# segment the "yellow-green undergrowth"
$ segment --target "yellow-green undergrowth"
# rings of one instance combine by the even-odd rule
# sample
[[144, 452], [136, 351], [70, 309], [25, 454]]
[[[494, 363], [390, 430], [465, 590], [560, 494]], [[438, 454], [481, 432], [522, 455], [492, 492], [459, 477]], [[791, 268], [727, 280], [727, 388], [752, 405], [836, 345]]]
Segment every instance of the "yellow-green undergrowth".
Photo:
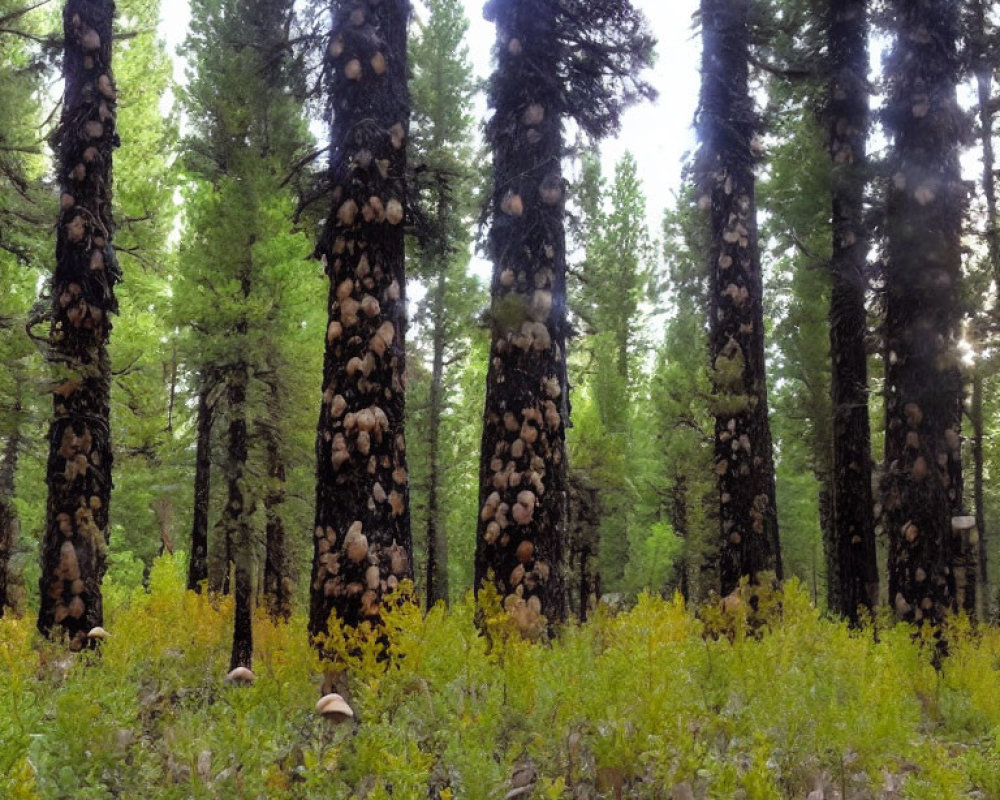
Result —
[[203, 798], [429, 798], [483, 800], [505, 797], [512, 774], [528, 765], [537, 775], [535, 798], [616, 797], [664, 800], [676, 785], [688, 782], [696, 798], [802, 798], [821, 783], [856, 797], [879, 797], [895, 787], [896, 797], [958, 799], [977, 791], [987, 800], [1000, 798], [1000, 633], [958, 621], [946, 632], [950, 654], [939, 672], [932, 664], [934, 651], [907, 627], [876, 626], [857, 633], [822, 617], [795, 584], [771, 600], [766, 617], [750, 627], [706, 613], [704, 622], [676, 602], [643, 596], [632, 611], [565, 628], [552, 644], [523, 643], [490, 600], [483, 607], [487, 636], [477, 632], [471, 599], [448, 611], [438, 606], [426, 615], [407, 603], [390, 612], [387, 628], [389, 663], [379, 658], [385, 644], [368, 635], [333, 636], [326, 645], [346, 671], [358, 724], [333, 727], [314, 715], [323, 666], [306, 640], [303, 618], [277, 626], [260, 614], [255, 623], [257, 683], [246, 689], [225, 686], [232, 606], [185, 592], [181, 565], [164, 558], [153, 569], [149, 590], [109, 590], [106, 625], [114, 634], [98, 654], [70, 657], [61, 647], [39, 641], [28, 620], [0, 620], [0, 796], [6, 799]]

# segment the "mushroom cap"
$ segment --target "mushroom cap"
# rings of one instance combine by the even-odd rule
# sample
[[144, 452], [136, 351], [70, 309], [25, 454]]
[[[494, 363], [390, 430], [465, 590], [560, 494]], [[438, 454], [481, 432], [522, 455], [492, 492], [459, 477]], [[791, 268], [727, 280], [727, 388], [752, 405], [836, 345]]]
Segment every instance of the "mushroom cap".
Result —
[[87, 635], [87, 639], [106, 640], [112, 635], [102, 627], [98, 626], [91, 629]]
[[354, 712], [341, 695], [333, 693], [324, 696], [316, 703], [316, 711], [325, 718], [333, 722], [337, 723], [354, 718]]
[[230, 671], [226, 676], [226, 681], [230, 683], [251, 685], [256, 679], [256, 675], [250, 669], [240, 666]]

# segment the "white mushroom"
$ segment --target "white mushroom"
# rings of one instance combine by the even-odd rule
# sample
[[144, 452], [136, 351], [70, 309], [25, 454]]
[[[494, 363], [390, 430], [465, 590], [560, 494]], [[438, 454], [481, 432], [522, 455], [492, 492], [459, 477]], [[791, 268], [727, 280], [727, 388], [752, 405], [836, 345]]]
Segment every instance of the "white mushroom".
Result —
[[340, 723], [354, 718], [354, 712], [341, 695], [337, 694], [329, 694], [322, 697], [316, 704], [316, 712], [326, 719], [334, 723]]
[[251, 685], [256, 679], [256, 675], [250, 669], [241, 666], [234, 669], [227, 674], [226, 678], [226, 682], [236, 685]]

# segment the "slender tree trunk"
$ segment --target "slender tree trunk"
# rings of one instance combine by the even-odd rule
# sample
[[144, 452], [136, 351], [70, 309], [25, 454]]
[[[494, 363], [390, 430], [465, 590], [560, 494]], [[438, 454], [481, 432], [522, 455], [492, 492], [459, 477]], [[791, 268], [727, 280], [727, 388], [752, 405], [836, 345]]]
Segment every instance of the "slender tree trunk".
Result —
[[491, 289], [492, 342], [487, 383], [480, 475], [480, 514], [475, 563], [475, 587], [492, 582], [525, 635], [535, 636], [566, 616], [562, 572], [563, 544], [566, 533], [568, 489], [565, 429], [569, 414], [566, 362], [566, 277], [564, 215], [564, 184], [560, 164], [563, 148], [560, 87], [558, 83], [559, 47], [553, 15], [539, 12], [529, 0], [505, 0], [492, 8], [498, 31], [498, 62], [490, 90], [494, 114], [487, 131], [494, 157], [493, 222], [489, 241], [494, 267]]
[[[269, 485], [264, 501], [266, 516], [266, 533], [264, 583], [264, 593], [272, 619], [286, 621], [290, 618], [293, 593], [293, 581], [288, 562], [284, 521], [282, 513], [285, 497], [286, 468], [281, 452], [277, 431], [272, 425], [263, 426], [267, 444], [268, 473]], [[274, 402], [274, 413], [280, 413], [279, 404]]]
[[886, 317], [886, 470], [883, 505], [889, 540], [889, 596], [899, 616], [904, 620], [940, 622], [955, 607], [957, 547], [952, 529], [952, 516], [960, 512], [962, 500], [961, 449], [962, 379], [957, 348], [959, 309], [957, 300], [961, 273], [961, 238], [966, 191], [962, 183], [958, 155], [963, 122], [955, 87], [962, 68], [956, 45], [959, 33], [958, 5], [949, 0], [896, 0], [889, 5], [896, 17], [897, 37], [887, 68], [889, 98], [885, 118], [893, 143], [894, 174], [890, 186], [887, 211]]
[[38, 628], [45, 636], [60, 625], [69, 637], [72, 650], [84, 648], [89, 630], [103, 623], [101, 583], [106, 568], [112, 457], [109, 417], [111, 374], [107, 345], [111, 328], [110, 316], [117, 310], [113, 289], [121, 276], [112, 245], [111, 173], [112, 151], [118, 144], [115, 117], [115, 89], [111, 69], [113, 1], [109, 0], [68, 0], [63, 11], [65, 50], [63, 65], [65, 88], [62, 119], [56, 137], [58, 144], [58, 174], [62, 189], [56, 253], [57, 263], [51, 286], [53, 322], [50, 339], [50, 359], [56, 366], [62, 382], [55, 392], [47, 472], [48, 496], [45, 533], [43, 537]]
[[161, 545], [160, 552], [161, 556], [165, 554], [173, 555], [175, 551], [171, 530], [174, 513], [173, 504], [170, 496], [165, 495], [156, 499], [150, 504], [150, 508], [155, 514], [160, 532]]
[[203, 374], [198, 398], [193, 520], [188, 577], [188, 589], [200, 593], [208, 578], [208, 539], [211, 486], [211, 454], [213, 419], [213, 410], [209, 401], [211, 384]]
[[6, 608], [15, 606], [8, 593], [11, 582], [10, 563], [17, 548], [19, 536], [19, 520], [14, 503], [17, 467], [22, 445], [20, 384], [14, 389], [17, 393], [14, 406], [14, 427], [8, 436], [4, 451], [3, 463], [0, 467], [0, 619], [4, 614]]
[[[443, 391], [445, 343], [445, 321], [446, 265], [442, 262], [437, 278], [433, 300], [432, 316], [435, 329], [433, 339], [433, 357], [429, 405], [428, 443], [429, 461], [429, 481], [426, 542], [427, 552], [427, 607], [431, 608], [439, 600], [447, 603], [449, 594], [447, 563], [447, 543], [440, 504], [441, 469], [440, 462], [440, 434], [443, 409]], [[441, 220], [447, 212], [439, 203], [439, 212]], [[447, 254], [438, 253], [438, 258], [447, 259]]]
[[569, 555], [567, 569], [567, 608], [578, 615], [580, 621], [587, 621], [591, 596], [598, 591], [599, 577], [596, 573], [595, 556], [598, 545], [600, 520], [602, 513], [599, 494], [589, 477], [581, 470], [569, 470], [568, 481], [570, 500], [568, 505], [567, 544]]
[[406, 291], [403, 226], [409, 103], [407, 84], [407, 26], [411, 9], [408, 0], [337, 1], [333, 3], [334, 23], [329, 51], [333, 73], [331, 93], [333, 107], [331, 180], [334, 205], [317, 251], [331, 280], [322, 405], [318, 429], [317, 499], [309, 629], [314, 636], [326, 631], [331, 611], [345, 624], [380, 623], [383, 596], [412, 575], [409, 487], [404, 431]]
[[690, 601], [690, 558], [689, 554], [690, 544], [690, 533], [688, 519], [688, 480], [686, 475], [678, 473], [675, 477], [674, 486], [672, 492], [672, 524], [675, 535], [682, 541], [682, 553], [677, 564], [677, 569], [679, 576], [679, 590], [686, 603]]
[[[821, 477], [818, 495], [818, 510], [824, 560], [826, 584], [825, 598], [828, 609], [836, 613], [841, 606], [840, 563], [835, 536], [834, 520], [832, 476]], [[817, 577], [817, 587], [815, 592], [817, 604], [819, 595]], [[818, 574], [818, 568], [814, 568], [814, 576]]]
[[246, 410], [247, 388], [249, 381], [248, 367], [244, 364], [233, 367], [229, 376], [229, 421], [227, 455], [228, 495], [222, 522], [228, 541], [232, 543], [231, 563], [227, 561], [227, 574], [230, 563], [234, 564], [234, 598], [235, 604], [234, 633], [230, 669], [242, 666], [251, 669], [253, 654], [252, 613], [253, 609], [252, 552], [252, 534], [250, 519], [253, 513], [253, 502], [246, 485], [246, 467], [248, 455], [248, 444]]
[[832, 170], [833, 249], [830, 265], [832, 279], [830, 326], [833, 421], [832, 529], [830, 592], [831, 609], [857, 624], [859, 608], [873, 609], [878, 599], [878, 576], [872, 484], [872, 465], [868, 394], [868, 373], [865, 340], [867, 329], [866, 293], [868, 285], [866, 274], [870, 238], [864, 219], [864, 195], [868, 174], [866, 149], [869, 121], [867, 0], [830, 0], [828, 30], [830, 61], [830, 77], [827, 113]]
[[[974, 9], [977, 38], [981, 37], [983, 41], [977, 43], [975, 57], [977, 61], [975, 69], [977, 82], [978, 106], [983, 163], [983, 187], [986, 204], [987, 219], [986, 234], [990, 261], [996, 290], [1000, 293], [1000, 216], [998, 212], [992, 98], [993, 77], [997, 68], [989, 57], [986, 42], [986, 5], [984, 0], [977, 0]], [[976, 526], [978, 533], [978, 592], [981, 608], [981, 619], [986, 619], [988, 611], [989, 573], [987, 555], [987, 533], [985, 523], [983, 435], [983, 418], [982, 407], [984, 378], [981, 365], [977, 365], [974, 376], [973, 412], [975, 473], [974, 482]]]
[[171, 360], [168, 370], [169, 387], [167, 417], [167, 432], [172, 434], [174, 427], [174, 419], [178, 379], [178, 371], [179, 365], [176, 339], [172, 343], [172, 351]]
[[984, 422], [983, 406], [984, 394], [984, 381], [980, 368], [974, 368], [972, 378], [972, 394], [970, 415], [973, 431], [972, 445], [974, 468], [974, 504], [976, 525], [975, 529], [978, 533], [977, 550], [978, 572], [976, 578], [978, 584], [976, 594], [978, 601], [977, 615], [979, 620], [987, 620], [989, 596], [986, 541], [985, 536], [985, 505]]
[[781, 578], [772, 442], [768, 417], [761, 274], [756, 215], [754, 164], [751, 145], [757, 120], [748, 91], [749, 65], [748, 0], [701, 0], [703, 46], [699, 168], [703, 206], [711, 213], [711, 351], [715, 418], [715, 470], [719, 484], [721, 544], [720, 551], [720, 579], [723, 594], [731, 593], [744, 577], [755, 583], [763, 572], [773, 572]]

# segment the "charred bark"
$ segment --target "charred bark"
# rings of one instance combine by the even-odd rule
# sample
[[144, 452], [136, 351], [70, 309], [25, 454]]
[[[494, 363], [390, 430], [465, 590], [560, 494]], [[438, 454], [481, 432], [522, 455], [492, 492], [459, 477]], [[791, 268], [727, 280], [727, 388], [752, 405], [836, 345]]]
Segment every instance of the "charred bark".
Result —
[[211, 481], [212, 455], [211, 451], [214, 414], [209, 398], [212, 388], [211, 384], [203, 374], [201, 378], [202, 383], [198, 398], [193, 518], [188, 577], [188, 589], [199, 593], [208, 581], [208, 539]]
[[317, 437], [317, 499], [309, 629], [313, 636], [326, 631], [331, 611], [346, 625], [380, 622], [383, 597], [412, 575], [409, 486], [404, 430], [406, 293], [403, 220], [406, 203], [406, 140], [409, 124], [406, 43], [410, 6], [408, 0], [346, 1], [333, 4], [334, 23], [329, 50], [332, 112], [331, 153], [332, 210], [317, 250], [331, 281], [321, 409]]
[[781, 577], [772, 441], [768, 417], [765, 365], [762, 284], [756, 214], [754, 163], [752, 144], [757, 121], [748, 90], [749, 64], [748, 0], [701, 0], [703, 40], [702, 91], [698, 125], [701, 142], [698, 167], [702, 207], [710, 213], [710, 261], [711, 279], [710, 344], [715, 424], [715, 468], [719, 489], [720, 519], [720, 578], [723, 595], [732, 592], [744, 577], [756, 583], [766, 571]]
[[48, 501], [42, 551], [38, 628], [45, 636], [61, 625], [75, 651], [88, 644], [87, 632], [103, 623], [101, 583], [106, 567], [112, 459], [109, 417], [111, 370], [107, 348], [111, 327], [110, 316], [118, 310], [113, 291], [121, 276], [112, 245], [111, 169], [113, 150], [119, 143], [116, 127], [116, 90], [111, 70], [113, 1], [109, 0], [67, 0], [63, 13], [65, 48], [63, 67], [65, 90], [61, 123], [54, 137], [61, 191], [55, 270], [51, 285], [52, 315], [49, 356], [59, 372], [61, 385], [55, 390], [47, 467]]
[[867, 260], [870, 238], [864, 219], [864, 196], [868, 175], [866, 146], [869, 124], [867, 0], [830, 0], [828, 25], [830, 82], [827, 114], [832, 171], [833, 250], [830, 265], [832, 284], [830, 316], [831, 384], [833, 411], [832, 540], [831, 555], [832, 578], [831, 609], [857, 624], [859, 608], [873, 609], [879, 595], [872, 482], [871, 438], [868, 399], [868, 374], [865, 338], [867, 327]]
[[962, 379], [957, 348], [959, 312], [958, 293], [961, 276], [961, 235], [966, 196], [959, 165], [959, 146], [964, 126], [955, 88], [962, 69], [957, 49], [959, 31], [958, 6], [949, 0], [896, 1], [892, 3], [898, 34], [887, 67], [889, 98], [884, 117], [893, 143], [893, 170], [887, 208], [886, 319], [886, 473], [883, 485], [884, 522], [889, 536], [889, 597], [900, 619], [939, 622], [956, 607], [956, 564], [961, 552], [952, 531], [952, 517], [962, 509], [961, 443]]
[[[269, 483], [264, 502], [266, 525], [264, 578], [264, 592], [269, 613], [274, 620], [288, 621], [291, 615], [294, 586], [287, 555], [286, 534], [282, 510], [285, 500], [286, 469], [276, 428], [266, 423], [262, 427], [266, 443], [268, 479]], [[276, 397], [272, 394], [273, 413], [280, 413]]]
[[490, 5], [498, 29], [497, 67], [492, 80], [491, 97], [494, 114], [487, 131], [494, 158], [490, 250], [494, 265], [491, 287], [492, 339], [487, 384], [480, 475], [480, 514], [475, 561], [475, 586], [492, 582], [525, 635], [539, 636], [548, 625], [566, 617], [562, 567], [568, 496], [565, 429], [569, 414], [566, 362], [566, 263], [564, 217], [564, 184], [560, 161], [564, 151], [560, 88], [560, 49], [555, 16], [524, 0], [507, 0]]
[[228, 378], [228, 413], [229, 417], [226, 472], [228, 480], [227, 502], [222, 518], [222, 525], [228, 541], [232, 543], [232, 559], [234, 578], [234, 633], [230, 669], [241, 667], [251, 668], [253, 655], [252, 615], [253, 610], [252, 551], [253, 539], [250, 521], [255, 505], [246, 487], [246, 467], [248, 455], [246, 400], [249, 377], [247, 364], [239, 364], [232, 369]]

